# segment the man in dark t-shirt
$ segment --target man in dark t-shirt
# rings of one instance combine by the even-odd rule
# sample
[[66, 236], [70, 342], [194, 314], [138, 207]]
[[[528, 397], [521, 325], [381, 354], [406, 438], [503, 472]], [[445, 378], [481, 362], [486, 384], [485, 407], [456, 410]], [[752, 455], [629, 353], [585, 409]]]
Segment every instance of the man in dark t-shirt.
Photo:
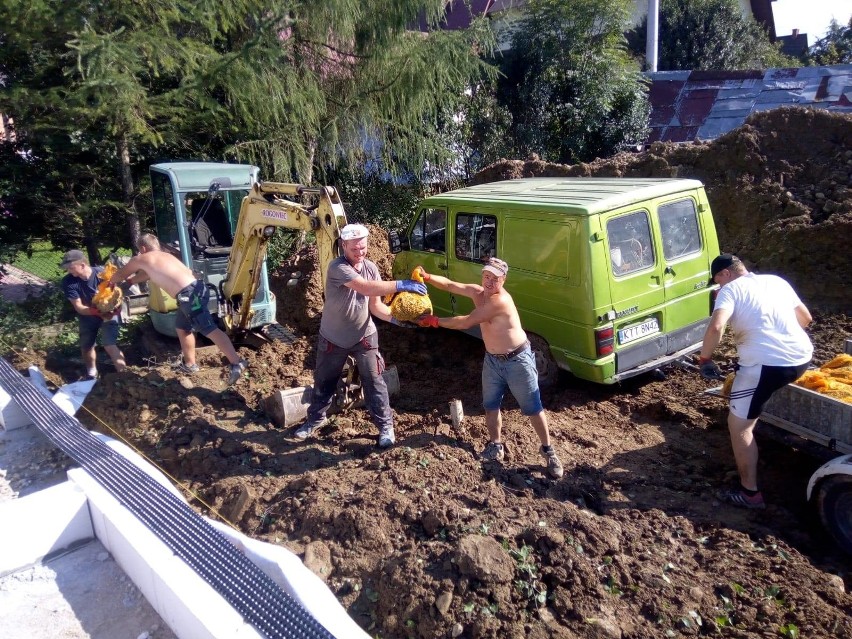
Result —
[[95, 346], [99, 331], [102, 345], [112, 361], [117, 372], [122, 372], [126, 367], [124, 355], [117, 345], [120, 323], [118, 314], [105, 316], [93, 305], [92, 300], [96, 293], [99, 282], [98, 274], [105, 270], [100, 266], [91, 267], [85, 254], [78, 250], [71, 250], [65, 254], [59, 266], [68, 272], [60, 282], [65, 296], [79, 316], [79, 328], [81, 353], [88, 377], [95, 380], [98, 376]]

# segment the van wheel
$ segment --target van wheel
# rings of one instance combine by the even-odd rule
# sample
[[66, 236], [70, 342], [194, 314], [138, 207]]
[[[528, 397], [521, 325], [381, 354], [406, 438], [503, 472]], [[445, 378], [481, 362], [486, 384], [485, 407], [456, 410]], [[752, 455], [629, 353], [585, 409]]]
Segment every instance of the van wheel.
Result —
[[552, 387], [556, 382], [558, 378], [559, 369], [557, 364], [551, 353], [548, 343], [544, 338], [534, 334], [529, 334], [528, 336], [535, 359], [538, 375], [538, 379], [540, 388]]
[[820, 484], [816, 500], [816, 504], [822, 523], [840, 547], [852, 556], [852, 476], [846, 475], [836, 475], [826, 479]]

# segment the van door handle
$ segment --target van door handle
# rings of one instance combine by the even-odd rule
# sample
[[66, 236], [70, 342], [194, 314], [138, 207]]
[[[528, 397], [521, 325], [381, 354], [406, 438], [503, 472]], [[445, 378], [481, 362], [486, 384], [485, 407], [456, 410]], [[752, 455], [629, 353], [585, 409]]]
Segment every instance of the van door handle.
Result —
[[448, 262], [438, 263], [438, 267], [442, 269], [447, 269], [448, 267]]
[[667, 266], [664, 270], [664, 274], [666, 275], [670, 275], [675, 276], [675, 272], [671, 266]]

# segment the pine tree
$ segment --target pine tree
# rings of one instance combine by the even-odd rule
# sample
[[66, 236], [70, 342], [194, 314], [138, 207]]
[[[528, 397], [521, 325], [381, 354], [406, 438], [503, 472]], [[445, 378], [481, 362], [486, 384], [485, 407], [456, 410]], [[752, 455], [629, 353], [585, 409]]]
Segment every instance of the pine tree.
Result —
[[45, 194], [58, 205], [55, 234], [66, 244], [81, 240], [80, 229], [95, 225], [105, 210], [127, 215], [134, 244], [139, 232], [138, 184], [152, 158], [242, 159], [261, 163], [265, 177], [310, 181], [316, 168], [369, 157], [369, 142], [387, 168], [419, 169], [426, 161], [441, 160], [443, 149], [433, 140], [441, 118], [470, 82], [489, 70], [478, 54], [490, 46], [488, 31], [481, 24], [465, 32], [411, 30], [421, 20], [435, 28], [443, 14], [444, 1], [317, 0], [309, 5], [265, 0], [200, 1], [162, 0], [106, 0], [96, 3], [73, 0], [7, 0], [0, 9], [0, 68], [5, 86], [0, 99], [0, 111], [13, 116], [21, 150], [34, 156], [33, 172], [49, 172], [62, 193]]

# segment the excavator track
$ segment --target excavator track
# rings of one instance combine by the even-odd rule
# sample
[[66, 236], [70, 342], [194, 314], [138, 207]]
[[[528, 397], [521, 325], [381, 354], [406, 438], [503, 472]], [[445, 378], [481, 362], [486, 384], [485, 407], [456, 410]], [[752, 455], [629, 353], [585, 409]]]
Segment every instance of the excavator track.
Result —
[[227, 538], [186, 504], [151, 477], [86, 430], [79, 421], [65, 413], [25, 379], [4, 359], [0, 358], [0, 385], [32, 420], [40, 431], [85, 470], [147, 527], [173, 552], [194, 570], [264, 636], [273, 639], [335, 639], [332, 635], [297, 602], [235, 547]]

